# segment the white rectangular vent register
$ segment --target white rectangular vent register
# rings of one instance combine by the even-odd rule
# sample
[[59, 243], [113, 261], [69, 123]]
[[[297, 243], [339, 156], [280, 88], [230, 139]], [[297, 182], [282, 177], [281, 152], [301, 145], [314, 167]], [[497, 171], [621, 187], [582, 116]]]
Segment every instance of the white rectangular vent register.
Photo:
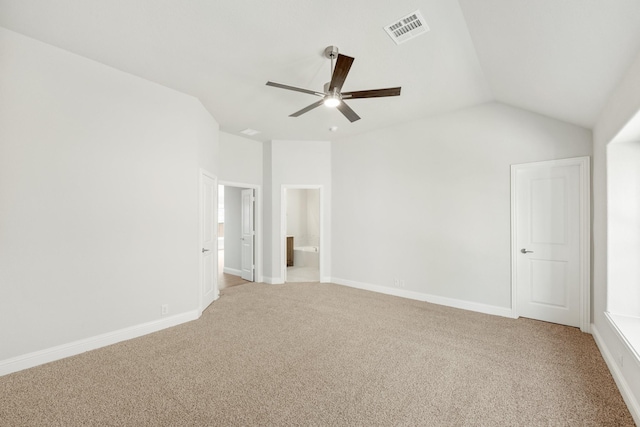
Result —
[[418, 10], [383, 28], [392, 39], [398, 45], [414, 38], [429, 31], [429, 28], [419, 10]]

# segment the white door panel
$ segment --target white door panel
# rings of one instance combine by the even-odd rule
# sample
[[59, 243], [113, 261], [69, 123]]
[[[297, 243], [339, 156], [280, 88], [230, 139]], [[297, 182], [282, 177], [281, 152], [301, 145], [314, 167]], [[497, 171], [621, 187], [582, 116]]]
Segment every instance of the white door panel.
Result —
[[564, 261], [554, 261], [533, 259], [529, 258], [531, 293], [529, 299], [532, 304], [562, 308], [567, 308], [569, 299], [568, 291], [570, 287], [567, 282], [567, 270], [568, 262]]
[[254, 191], [253, 189], [242, 189], [242, 199], [241, 222], [242, 226], [241, 263], [241, 277], [246, 280], [250, 281], [254, 281], [254, 248], [255, 238]]
[[517, 315], [577, 327], [581, 326], [581, 232], [581, 166], [577, 164], [536, 164], [535, 168], [524, 165], [514, 170], [515, 204], [514, 208], [515, 234], [513, 256], [515, 260], [515, 286]]

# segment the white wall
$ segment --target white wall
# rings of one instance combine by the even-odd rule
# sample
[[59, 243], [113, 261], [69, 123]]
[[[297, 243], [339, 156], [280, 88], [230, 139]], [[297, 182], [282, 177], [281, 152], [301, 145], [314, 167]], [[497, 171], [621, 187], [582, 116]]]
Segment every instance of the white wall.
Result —
[[287, 235], [294, 235], [294, 243], [296, 247], [303, 246], [319, 246], [320, 220], [320, 191], [317, 189], [288, 189], [286, 194], [287, 200]]
[[511, 304], [510, 279], [510, 165], [514, 164], [587, 155], [591, 154], [591, 134], [589, 130], [497, 103], [490, 103], [449, 114], [421, 120], [338, 141], [332, 145], [333, 189], [332, 235], [333, 247], [332, 272], [335, 281], [354, 282], [382, 288], [393, 288], [395, 279], [405, 281], [403, 291], [470, 302], [493, 308], [509, 309]]
[[633, 415], [636, 423], [640, 424], [640, 364], [606, 317], [607, 299], [607, 190], [606, 147], [635, 115], [640, 111], [640, 54], [639, 54], [615, 90], [611, 95], [594, 128], [593, 187], [593, 244], [594, 248], [593, 259], [593, 298], [594, 318], [593, 333]]
[[287, 221], [287, 227], [286, 234], [294, 237], [294, 246], [302, 246], [306, 245], [307, 227], [307, 190], [303, 189], [288, 189], [286, 193]]
[[306, 190], [306, 208], [307, 213], [306, 222], [306, 238], [305, 245], [315, 246], [319, 246], [320, 220], [320, 194], [319, 190], [311, 189]]
[[103, 334], [159, 320], [162, 304], [169, 304], [169, 316], [199, 310], [199, 167], [216, 172], [218, 125], [196, 99], [51, 46], [0, 28], [0, 211], [0, 361]]
[[263, 280], [268, 283], [274, 283], [273, 272], [274, 257], [273, 250], [273, 240], [275, 235], [272, 228], [274, 222], [278, 216], [274, 211], [272, 175], [272, 142], [263, 143], [263, 222], [264, 226], [263, 231]]
[[332, 193], [331, 162], [331, 143], [326, 141], [273, 141], [265, 145], [265, 192], [266, 196], [265, 205], [265, 228], [270, 231], [269, 236], [265, 236], [265, 281], [272, 283], [281, 283], [285, 280], [282, 276], [282, 269], [285, 261], [283, 252], [285, 243], [282, 239], [282, 190], [284, 185], [313, 186], [322, 186], [322, 215], [324, 220], [321, 238], [321, 281], [328, 280], [331, 274], [331, 215]]
[[263, 181], [263, 143], [255, 141], [228, 133], [220, 132], [220, 149], [219, 180], [222, 181], [246, 184], [261, 185]]
[[238, 275], [241, 268], [241, 253], [242, 249], [241, 244], [241, 219], [242, 201], [241, 196], [242, 188], [225, 186], [224, 202], [225, 206], [224, 256], [224, 268], [232, 270], [225, 272]]

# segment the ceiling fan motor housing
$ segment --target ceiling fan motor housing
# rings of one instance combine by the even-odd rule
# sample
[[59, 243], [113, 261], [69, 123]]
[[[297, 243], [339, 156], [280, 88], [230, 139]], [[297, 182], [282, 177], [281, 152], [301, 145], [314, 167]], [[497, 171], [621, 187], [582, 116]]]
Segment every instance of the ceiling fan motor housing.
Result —
[[325, 83], [323, 89], [326, 96], [328, 96], [339, 97], [341, 100], [342, 96], [341, 93], [335, 87], [333, 91], [331, 91], [329, 90], [330, 82], [326, 82], [328, 83]]

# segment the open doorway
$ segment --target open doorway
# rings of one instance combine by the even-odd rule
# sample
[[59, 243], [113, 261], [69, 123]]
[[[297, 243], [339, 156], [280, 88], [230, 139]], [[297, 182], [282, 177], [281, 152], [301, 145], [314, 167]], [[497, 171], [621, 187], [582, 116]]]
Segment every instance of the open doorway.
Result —
[[258, 243], [259, 239], [257, 220], [259, 216], [256, 213], [258, 189], [237, 184], [231, 185], [222, 182], [218, 189], [219, 195], [218, 216], [219, 250], [218, 254], [219, 266], [219, 284], [220, 289], [255, 281], [259, 281]]
[[320, 255], [321, 247], [320, 243], [321, 229], [321, 205], [320, 188], [285, 188], [286, 212], [286, 255], [285, 259], [286, 267], [285, 282], [320, 282]]

